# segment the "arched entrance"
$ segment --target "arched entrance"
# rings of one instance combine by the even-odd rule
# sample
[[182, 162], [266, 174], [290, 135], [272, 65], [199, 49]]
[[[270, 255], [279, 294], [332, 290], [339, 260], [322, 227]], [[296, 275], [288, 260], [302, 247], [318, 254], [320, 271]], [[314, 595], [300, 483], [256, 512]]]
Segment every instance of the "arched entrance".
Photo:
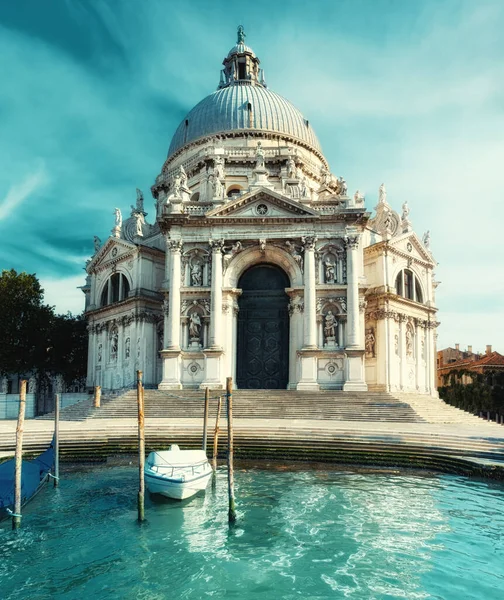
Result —
[[281, 268], [268, 264], [261, 264], [248, 269], [241, 277], [237, 286], [243, 290], [239, 300], [237, 355], [237, 387], [241, 389], [286, 389], [289, 375], [289, 334], [288, 297], [284, 289], [290, 286], [289, 278]]

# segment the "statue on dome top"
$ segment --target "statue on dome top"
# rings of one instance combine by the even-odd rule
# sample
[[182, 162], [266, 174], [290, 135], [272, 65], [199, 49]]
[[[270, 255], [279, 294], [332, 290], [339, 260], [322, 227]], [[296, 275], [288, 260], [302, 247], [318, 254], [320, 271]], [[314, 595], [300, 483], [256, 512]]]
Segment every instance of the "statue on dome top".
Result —
[[239, 25], [237, 29], [237, 44], [243, 43], [244, 45], [246, 35], [244, 31], [244, 27], [241, 25]]

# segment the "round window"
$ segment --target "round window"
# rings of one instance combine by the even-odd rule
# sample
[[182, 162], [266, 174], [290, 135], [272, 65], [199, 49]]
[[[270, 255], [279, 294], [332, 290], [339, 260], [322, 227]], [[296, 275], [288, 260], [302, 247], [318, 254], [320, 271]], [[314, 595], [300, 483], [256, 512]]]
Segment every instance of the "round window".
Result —
[[263, 204], [259, 204], [256, 209], [256, 210], [258, 214], [263, 216], [268, 214], [268, 209], [267, 205]]

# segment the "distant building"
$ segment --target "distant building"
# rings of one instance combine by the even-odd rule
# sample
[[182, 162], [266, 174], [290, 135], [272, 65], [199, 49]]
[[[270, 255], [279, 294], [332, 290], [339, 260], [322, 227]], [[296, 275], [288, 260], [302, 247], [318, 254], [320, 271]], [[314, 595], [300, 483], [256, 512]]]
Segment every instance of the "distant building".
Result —
[[492, 374], [492, 380], [488, 383], [495, 383], [494, 378], [499, 378], [499, 372], [504, 377], [504, 356], [497, 352], [492, 350], [492, 346], [487, 344], [485, 354], [472, 353], [472, 346], [468, 346], [467, 351], [461, 351], [457, 343], [453, 349], [451, 347], [438, 351], [437, 367], [438, 381], [438, 387], [444, 386], [449, 384], [449, 375], [455, 372], [461, 373], [456, 378], [457, 383], [468, 384], [472, 383], [473, 379], [468, 372], [483, 374]]

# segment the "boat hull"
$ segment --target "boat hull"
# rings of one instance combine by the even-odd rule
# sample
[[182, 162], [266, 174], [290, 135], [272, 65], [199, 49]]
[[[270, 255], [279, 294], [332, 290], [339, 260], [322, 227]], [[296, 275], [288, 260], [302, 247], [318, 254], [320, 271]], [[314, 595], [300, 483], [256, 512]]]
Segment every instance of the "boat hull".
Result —
[[191, 497], [200, 491], [205, 490], [212, 476], [212, 470], [210, 469], [203, 473], [192, 478], [188, 478], [184, 481], [164, 476], [157, 473], [152, 473], [145, 469], [145, 480], [147, 488], [150, 493], [159, 494], [172, 499], [182, 500]]

